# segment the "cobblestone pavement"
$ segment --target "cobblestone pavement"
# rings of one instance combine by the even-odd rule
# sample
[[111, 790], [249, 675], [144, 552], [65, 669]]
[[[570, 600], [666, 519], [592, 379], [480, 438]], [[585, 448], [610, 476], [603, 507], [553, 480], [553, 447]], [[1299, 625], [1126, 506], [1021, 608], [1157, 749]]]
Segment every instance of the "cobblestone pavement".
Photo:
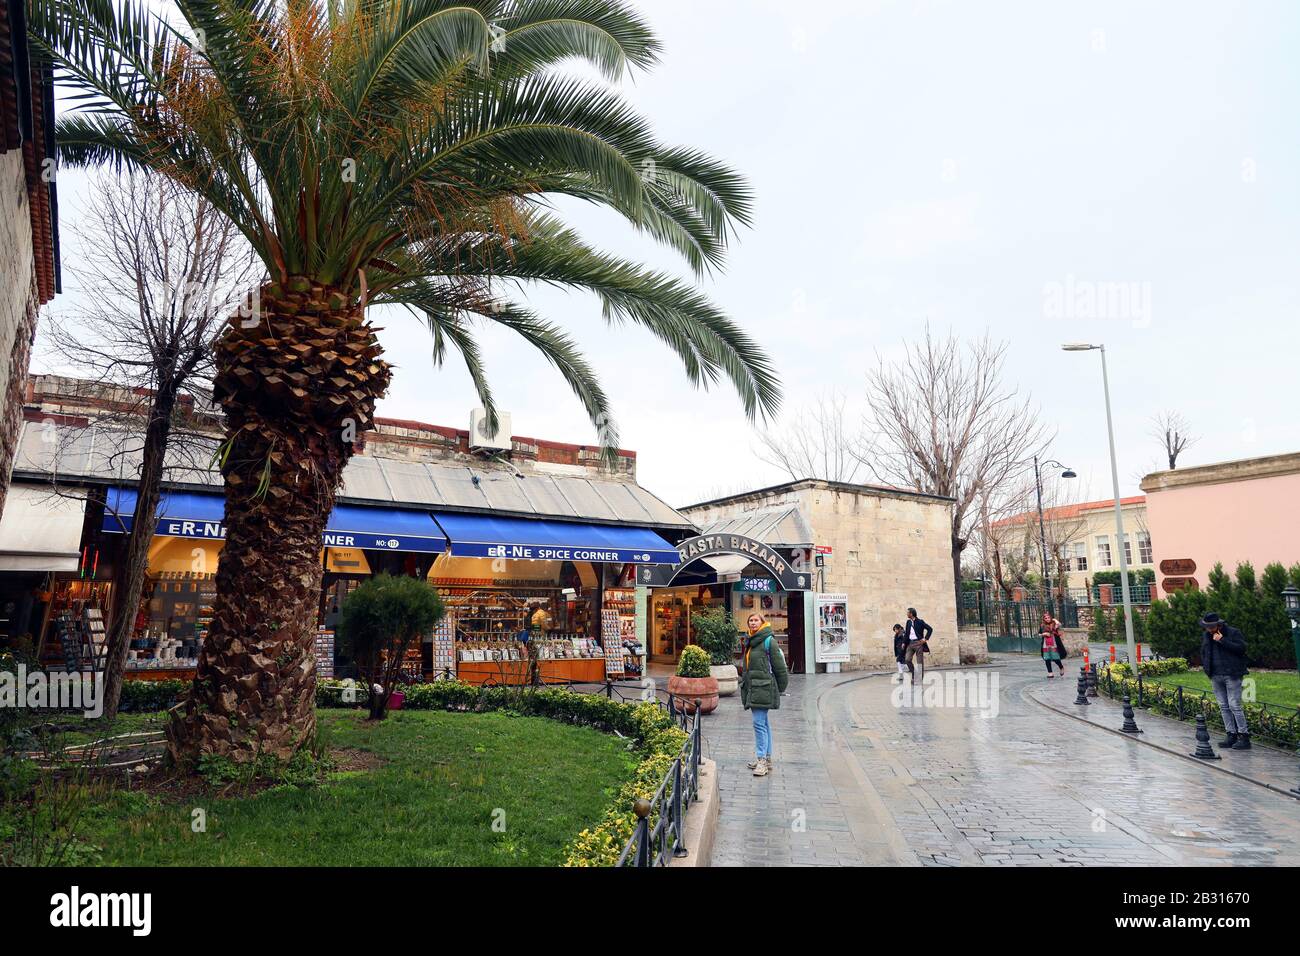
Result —
[[998, 677], [998, 714], [987, 718], [966, 707], [894, 706], [892, 677], [854, 674], [795, 676], [780, 709], [772, 714], [775, 769], [767, 778], [754, 778], [744, 764], [752, 758], [752, 729], [737, 697], [727, 698], [705, 724], [706, 750], [720, 765], [721, 808], [713, 856], [714, 866], [739, 865], [1300, 865], [1300, 801], [1057, 714], [1028, 699], [1024, 692], [1046, 682], [1039, 660], [1032, 658], [993, 668], [946, 673]]

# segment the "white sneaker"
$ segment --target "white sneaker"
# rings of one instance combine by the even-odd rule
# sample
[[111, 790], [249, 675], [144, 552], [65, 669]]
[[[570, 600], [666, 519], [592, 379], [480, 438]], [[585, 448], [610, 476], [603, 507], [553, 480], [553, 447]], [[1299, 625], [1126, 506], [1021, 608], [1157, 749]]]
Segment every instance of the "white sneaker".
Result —
[[769, 766], [766, 759], [759, 759], [756, 763], [752, 772], [755, 777], [767, 776], [769, 772]]

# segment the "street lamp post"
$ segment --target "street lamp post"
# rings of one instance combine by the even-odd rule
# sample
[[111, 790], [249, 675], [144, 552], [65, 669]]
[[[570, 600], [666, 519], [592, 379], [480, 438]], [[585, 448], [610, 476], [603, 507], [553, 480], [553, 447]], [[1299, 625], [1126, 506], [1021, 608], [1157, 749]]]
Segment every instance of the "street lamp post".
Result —
[[1292, 584], [1283, 590], [1282, 595], [1286, 611], [1291, 623], [1292, 630], [1293, 646], [1297, 662], [1297, 667], [1300, 671], [1300, 589]]
[[1046, 602], [1050, 608], [1051, 602], [1051, 582], [1045, 536], [1045, 525], [1042, 498], [1041, 466], [1051, 466], [1063, 469], [1061, 478], [1073, 478], [1078, 476], [1073, 470], [1059, 461], [1049, 460], [1042, 462], [1035, 455], [1034, 462], [1034, 469], [1037, 499], [1038, 516], [1040, 528], [1040, 544], [1045, 595]]
[[1130, 662], [1135, 676], [1138, 672], [1136, 647], [1133, 624], [1133, 614], [1125, 540], [1118, 473], [1105, 351], [1104, 344], [1072, 343], [1061, 346], [1066, 351], [1100, 351], [1113, 487], [1115, 516], [1118, 539], [1117, 543], [1120, 561], [1122, 597], [1125, 614], [1125, 629]]

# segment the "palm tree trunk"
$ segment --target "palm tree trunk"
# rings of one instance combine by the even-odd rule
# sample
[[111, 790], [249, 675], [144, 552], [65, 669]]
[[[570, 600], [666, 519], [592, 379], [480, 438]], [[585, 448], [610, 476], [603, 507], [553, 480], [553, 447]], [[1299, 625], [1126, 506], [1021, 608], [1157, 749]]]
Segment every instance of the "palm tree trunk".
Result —
[[387, 389], [391, 371], [359, 304], [299, 277], [263, 288], [256, 318], [232, 317], [217, 346], [214, 396], [226, 412], [227, 437], [222, 465], [226, 496], [226, 541], [219, 561], [212, 623], [198, 658], [196, 678], [168, 730], [172, 755], [183, 764], [208, 753], [244, 763], [264, 754], [285, 761], [314, 738], [316, 669], [313, 648], [322, 577], [321, 538], [356, 437], [370, 427], [375, 403]]

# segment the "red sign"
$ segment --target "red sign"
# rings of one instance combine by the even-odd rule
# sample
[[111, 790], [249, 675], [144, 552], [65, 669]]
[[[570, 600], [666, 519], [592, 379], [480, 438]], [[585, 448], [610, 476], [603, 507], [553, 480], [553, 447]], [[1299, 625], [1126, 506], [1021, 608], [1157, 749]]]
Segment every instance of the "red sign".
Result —
[[1167, 577], [1162, 580], [1161, 586], [1165, 593], [1172, 593], [1183, 590], [1199, 590], [1199, 585], [1195, 578], [1187, 577]]
[[817, 545], [814, 549], [816, 553], [826, 555], [833, 554], [833, 547], [825, 545]]
[[1193, 559], [1165, 559], [1160, 562], [1159, 567], [1162, 574], [1184, 577], [1195, 574], [1197, 567]]

